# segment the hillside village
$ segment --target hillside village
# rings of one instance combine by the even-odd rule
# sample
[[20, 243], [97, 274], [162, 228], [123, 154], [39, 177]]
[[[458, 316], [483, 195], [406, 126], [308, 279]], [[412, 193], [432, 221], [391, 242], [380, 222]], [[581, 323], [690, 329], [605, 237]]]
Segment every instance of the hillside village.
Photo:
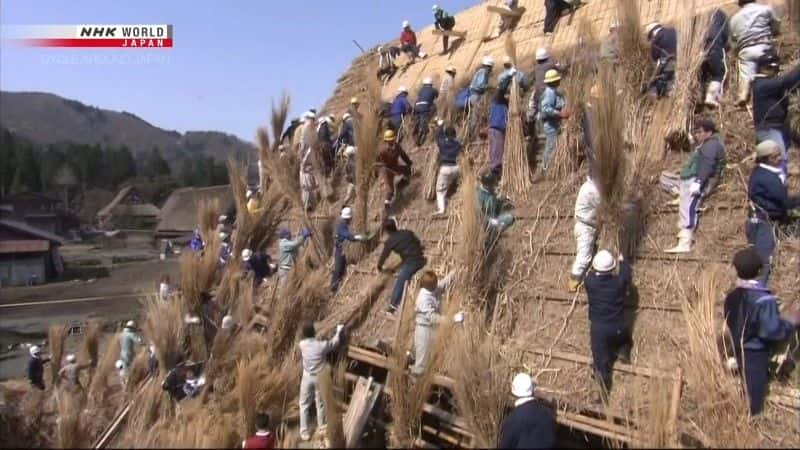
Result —
[[[122, 184], [93, 208], [91, 231], [69, 204], [81, 181], [53, 169], [52, 192], [7, 191], [0, 202], [0, 277], [4, 291], [18, 302], [29, 301], [38, 287], [5, 287], [63, 280], [77, 244], [90, 253], [146, 254], [121, 283], [112, 270], [93, 287], [52, 284], [64, 294], [133, 295], [141, 305], [114, 312], [114, 319], [51, 324], [41, 345], [13, 344], [40, 370], [36, 379], [0, 382], [0, 441], [7, 446], [240, 448], [443, 447], [732, 447], [800, 447], [800, 376], [795, 368], [800, 346], [800, 208], [796, 138], [800, 6], [791, 1], [673, 0], [491, 1], [457, 12], [442, 3], [431, 8], [435, 25], [410, 24], [398, 17], [398, 40], [378, 44], [356, 57], [325, 104], [290, 119], [291, 96], [272, 99], [270, 121], [257, 131], [257, 148], [227, 161], [223, 183], [169, 183], [156, 196], [147, 182]], [[781, 33], [766, 25], [771, 50], [755, 58], [756, 75], [747, 81], [737, 12], [770, 4]], [[765, 80], [783, 80], [779, 94], [764, 114]], [[775, 121], [774, 108], [786, 110], [780, 126], [759, 126], [758, 115]]]

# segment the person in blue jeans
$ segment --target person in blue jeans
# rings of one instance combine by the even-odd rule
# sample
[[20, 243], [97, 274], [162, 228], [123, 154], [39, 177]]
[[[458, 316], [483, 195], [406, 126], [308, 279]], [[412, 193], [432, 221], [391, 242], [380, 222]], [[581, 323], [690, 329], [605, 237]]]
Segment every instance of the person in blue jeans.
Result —
[[748, 197], [750, 201], [750, 213], [745, 226], [745, 230], [748, 242], [760, 256], [763, 262], [763, 269], [759, 279], [765, 286], [768, 281], [773, 255], [775, 248], [775, 226], [787, 222], [789, 218], [789, 211], [800, 206], [800, 198], [794, 197], [789, 197], [786, 185], [786, 176], [781, 168], [782, 160], [782, 154], [779, 144], [767, 139], [756, 146], [756, 167], [751, 174], [748, 183]]
[[567, 109], [565, 100], [563, 96], [558, 90], [561, 80], [561, 76], [557, 70], [551, 69], [546, 72], [544, 81], [546, 86], [541, 98], [539, 108], [539, 112], [546, 140], [544, 152], [542, 158], [542, 165], [543, 171], [547, 171], [551, 159], [556, 147], [557, 138], [561, 130], [561, 125], [563, 120], [569, 118], [570, 114]]
[[427, 261], [424, 256], [422, 243], [416, 235], [410, 230], [398, 230], [395, 218], [389, 218], [384, 221], [383, 230], [388, 236], [377, 264], [378, 271], [382, 273], [384, 263], [389, 254], [393, 251], [401, 257], [401, 264], [391, 296], [390, 304], [386, 311], [392, 314], [396, 312], [402, 299], [406, 283], [413, 277], [415, 273], [424, 267]]

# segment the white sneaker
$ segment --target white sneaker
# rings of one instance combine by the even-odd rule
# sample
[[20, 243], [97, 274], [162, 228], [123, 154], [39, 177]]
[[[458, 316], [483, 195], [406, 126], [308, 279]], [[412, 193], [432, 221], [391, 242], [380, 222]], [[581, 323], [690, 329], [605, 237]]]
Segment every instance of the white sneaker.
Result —
[[311, 435], [307, 432], [304, 432], [300, 434], [300, 439], [305, 442], [307, 442], [311, 439]]

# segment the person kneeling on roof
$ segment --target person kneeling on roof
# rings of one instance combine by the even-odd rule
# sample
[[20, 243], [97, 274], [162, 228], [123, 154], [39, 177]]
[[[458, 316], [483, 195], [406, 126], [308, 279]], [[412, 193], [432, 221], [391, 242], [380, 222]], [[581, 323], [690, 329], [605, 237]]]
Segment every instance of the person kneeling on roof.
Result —
[[525, 449], [538, 448], [547, 449], [556, 447], [555, 434], [556, 426], [555, 415], [552, 409], [545, 405], [540, 401], [534, 398], [534, 384], [529, 374], [519, 373], [513, 378], [511, 393], [515, 399], [514, 407], [508, 415], [504, 418], [500, 428], [500, 436], [497, 449]]
[[725, 320], [732, 339], [737, 365], [741, 370], [746, 393], [748, 397], [751, 416], [760, 415], [767, 392], [769, 371], [770, 349], [775, 343], [789, 339], [800, 326], [800, 310], [795, 309], [787, 314], [785, 318], [780, 317], [777, 297], [757, 279], [763, 262], [756, 250], [749, 248], [737, 252], [733, 259], [733, 264], [738, 278], [737, 287], [726, 296], [724, 307]]
[[506, 198], [499, 198], [495, 191], [498, 181], [497, 175], [492, 170], [485, 170], [480, 177], [480, 185], [476, 192], [478, 204], [486, 229], [501, 232], [514, 224], [514, 217], [509, 213], [500, 211], [511, 206], [510, 200]]
[[620, 266], [618, 275], [613, 274], [617, 262], [611, 253], [602, 249], [595, 256], [592, 263], [592, 271], [587, 275], [584, 282], [589, 304], [590, 336], [590, 344], [592, 353], [594, 374], [601, 387], [602, 398], [606, 400], [612, 384], [611, 370], [616, 359], [626, 364], [630, 363], [630, 355], [633, 343], [630, 330], [627, 326], [623, 315], [624, 301], [632, 280], [632, 269], [621, 254], [618, 259]]

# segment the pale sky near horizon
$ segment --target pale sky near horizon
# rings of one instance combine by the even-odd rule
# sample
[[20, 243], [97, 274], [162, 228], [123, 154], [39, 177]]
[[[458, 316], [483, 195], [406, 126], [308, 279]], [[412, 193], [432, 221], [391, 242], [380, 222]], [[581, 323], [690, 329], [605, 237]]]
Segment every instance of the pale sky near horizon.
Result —
[[110, 49], [20, 48], [0, 47], [0, 89], [7, 91], [38, 91], [52, 93], [104, 109], [131, 112], [152, 124], [168, 130], [216, 130], [234, 134], [247, 141], [254, 141], [256, 126], [267, 124], [270, 99], [279, 97], [284, 90], [291, 94], [293, 117], [308, 108], [321, 106], [332, 93], [337, 79], [361, 51], [351, 41], [356, 39], [365, 50], [399, 36], [401, 20], [409, 20], [416, 31], [432, 23], [432, 4], [437, 3], [452, 13], [474, 5], [478, 0], [345, 0], [337, 2], [315, 1], [277, 1], [235, 0], [224, 2], [206, 0], [138, 1], [62, 0], [2, 0], [0, 4], [0, 25], [101, 24], [170, 24], [174, 26], [174, 48], [154, 50]]

